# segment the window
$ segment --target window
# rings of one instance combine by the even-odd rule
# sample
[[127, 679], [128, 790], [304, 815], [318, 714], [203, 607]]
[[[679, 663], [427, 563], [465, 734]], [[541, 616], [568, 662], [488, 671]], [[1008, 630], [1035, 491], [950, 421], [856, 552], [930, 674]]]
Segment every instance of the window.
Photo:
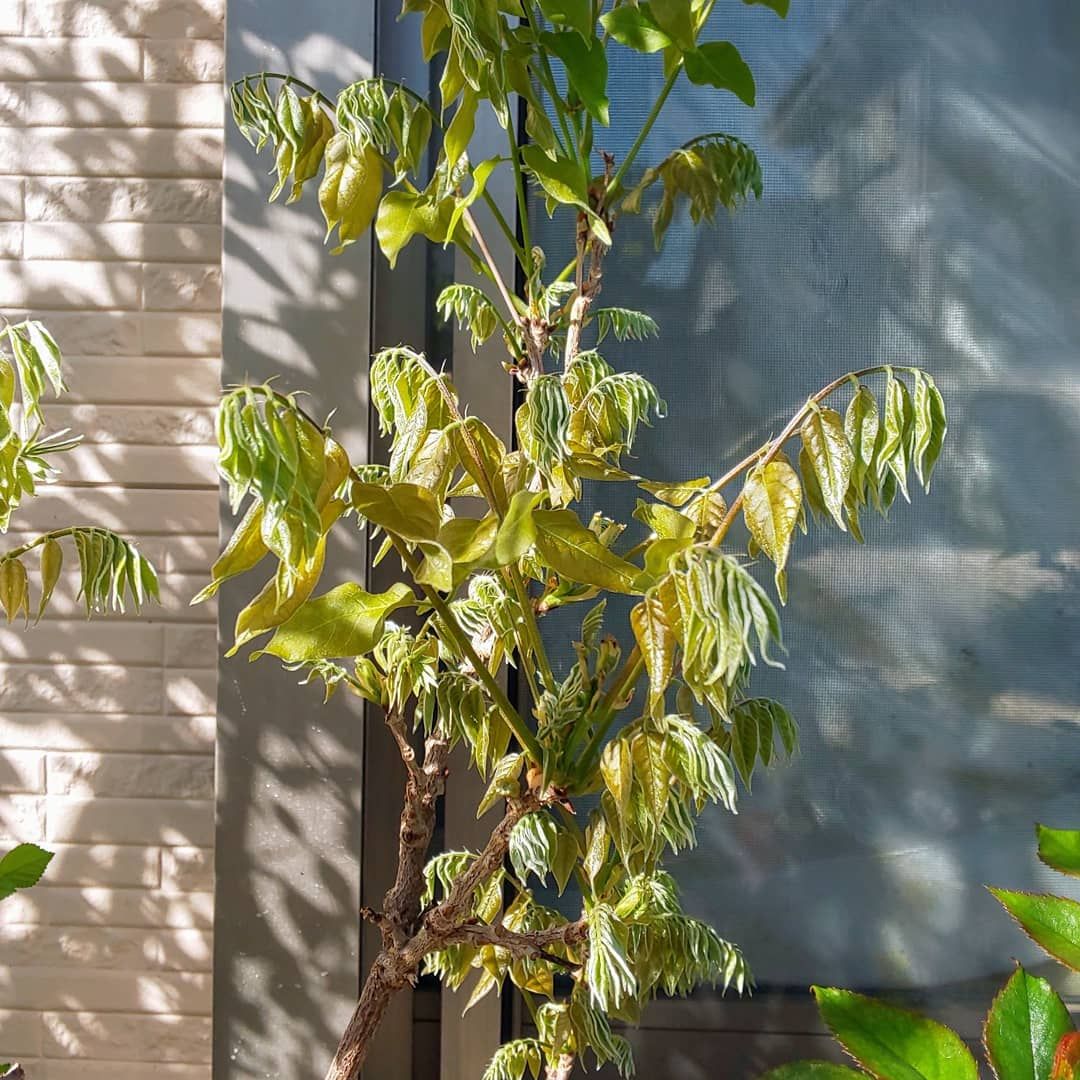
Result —
[[[1080, 12], [1066, 0], [1033, 6], [986, 0], [796, 0], [785, 24], [764, 8], [717, 4], [713, 37], [734, 39], [758, 77], [758, 107], [680, 83], [642, 155], [642, 169], [693, 134], [720, 129], [743, 137], [759, 151], [765, 175], [765, 199], [703, 231], [677, 220], [657, 255], [646, 218], [623, 218], [615, 235], [622, 257], [607, 266], [602, 301], [646, 310], [662, 325], [662, 346], [604, 343], [607, 359], [645, 372], [669, 402], [671, 418], [642, 436], [637, 470], [658, 479], [718, 474], [778, 428], [807, 395], [846, 370], [881, 361], [929, 368], [945, 394], [954, 423], [932, 496], [868, 524], [866, 550], [834, 529], [819, 527], [795, 543], [785, 621], [789, 670], [760, 674], [756, 686], [788, 703], [801, 725], [802, 756], [758, 778], [735, 818], [717, 809], [703, 819], [698, 850], [676, 861], [687, 905], [745, 948], [761, 990], [802, 992], [812, 982], [910, 994], [932, 1008], [969, 1001], [982, 1013], [1016, 957], [1041, 962], [983, 888], [985, 882], [1062, 892], [1062, 879], [1042, 871], [1034, 856], [1033, 822], [1080, 822], [1080, 470], [1080, 306], [1077, 302], [1080, 151]], [[660, 60], [611, 49], [611, 84], [660, 87]], [[652, 99], [643, 92], [595, 141], [620, 156], [635, 136]], [[572, 238], [555, 234], [540, 201], [533, 226], [556, 264]], [[554, 647], [574, 636], [582, 610], [550, 615], [543, 630]], [[710, 1059], [684, 1042], [664, 1060], [670, 1077], [699, 1076], [670, 1064]], [[590, 509], [611, 509], [612, 487], [590, 490]]]

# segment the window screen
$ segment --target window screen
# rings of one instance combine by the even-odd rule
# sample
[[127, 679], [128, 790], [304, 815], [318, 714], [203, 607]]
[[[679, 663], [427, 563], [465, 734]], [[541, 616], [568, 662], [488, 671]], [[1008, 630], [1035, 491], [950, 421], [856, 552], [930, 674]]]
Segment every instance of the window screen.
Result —
[[[804, 989], [810, 982], [917, 993], [934, 1002], [973, 992], [984, 1007], [1016, 956], [1039, 967], [1038, 957], [982, 886], [1070, 890], [1034, 859], [1033, 822], [1080, 825], [1080, 71], [1080, 10], [1072, 0], [793, 0], [789, 19], [721, 0], [710, 36], [735, 41], [758, 77], [758, 107], [747, 110], [730, 95], [679, 85], [646, 147], [637, 172], [695, 133], [724, 130], [745, 138], [761, 155], [765, 198], [707, 229], [677, 219], [658, 255], [646, 217], [620, 220], [600, 302], [644, 309], [662, 324], [662, 344], [603, 344], [609, 361], [645, 372], [669, 402], [671, 416], [641, 437], [636, 471], [661, 480], [720, 473], [779, 428], [807, 395], [840, 373], [872, 363], [918, 364], [932, 371], [948, 402], [952, 427], [932, 493], [868, 523], [865, 549], [834, 529], [816, 528], [794, 545], [785, 622], [787, 670], [759, 673], [754, 689], [786, 701], [801, 725], [802, 753], [793, 763], [759, 775], [736, 815], [706, 812], [697, 850], [675, 861], [687, 907], [744, 947], [761, 988]], [[613, 127], [597, 133], [597, 147], [625, 154], [662, 80], [659, 59], [612, 48]], [[571, 246], [536, 203], [533, 228], [560, 267]], [[629, 516], [635, 496], [598, 485], [588, 492], [588, 507]], [[556, 651], [574, 634], [581, 610], [549, 616], [544, 631]], [[611, 629], [626, 622], [609, 607]]]

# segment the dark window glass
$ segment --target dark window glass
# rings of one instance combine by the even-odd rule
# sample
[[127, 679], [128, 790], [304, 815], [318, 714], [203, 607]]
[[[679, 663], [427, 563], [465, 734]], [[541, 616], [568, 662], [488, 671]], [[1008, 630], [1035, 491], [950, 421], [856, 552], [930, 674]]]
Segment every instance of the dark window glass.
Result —
[[[743, 946], [763, 987], [803, 989], [811, 982], [920, 993], [933, 1003], [970, 996], [984, 1007], [1017, 956], [1039, 968], [1039, 957], [982, 887], [985, 882], [1078, 895], [1034, 857], [1033, 822], [1080, 825], [1080, 75], [1080, 11], [1071, 0], [1018, 5], [1014, 0], [794, 0], [789, 20], [727, 0], [717, 5], [712, 36], [734, 40], [758, 76], [758, 108], [681, 82], [641, 157], [642, 169], [697, 132], [723, 130], [746, 138], [760, 153], [765, 177], [765, 199], [703, 230], [677, 218], [659, 255], [646, 218], [622, 219], [600, 302], [644, 309], [662, 324], [661, 345], [604, 345], [609, 361], [645, 372], [669, 402], [671, 417], [641, 437], [637, 470], [658, 480], [719, 473], [779, 428], [806, 396], [838, 374], [871, 363], [919, 364], [932, 371], [947, 399], [953, 426], [932, 494], [868, 524], [865, 550], [835, 530], [817, 528], [794, 546], [785, 629], [790, 655], [786, 672], [760, 672], [755, 688], [786, 701], [802, 726], [802, 756], [758, 779], [736, 818], [717, 810], [704, 815], [698, 850], [675, 861], [687, 906]], [[662, 81], [659, 60], [612, 48], [613, 127], [597, 133], [597, 146], [623, 155]], [[560, 267], [571, 237], [555, 230], [538, 202], [533, 227]], [[544, 630], [553, 648], [566, 648], [583, 610], [549, 617]], [[588, 507], [629, 516], [634, 495], [591, 488]]]

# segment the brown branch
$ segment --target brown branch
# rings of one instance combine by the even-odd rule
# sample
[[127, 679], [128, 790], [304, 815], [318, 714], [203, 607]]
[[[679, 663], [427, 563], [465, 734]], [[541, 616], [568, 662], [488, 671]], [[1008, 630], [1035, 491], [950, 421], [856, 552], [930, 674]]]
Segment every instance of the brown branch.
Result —
[[514, 959], [538, 958], [571, 970], [576, 970], [581, 966], [549, 951], [556, 946], [571, 948], [587, 939], [588, 926], [584, 918], [577, 921], [543, 929], [530, 931], [512, 931], [500, 923], [490, 924], [479, 922], [466, 923], [453, 932], [447, 943], [467, 942], [473, 944], [488, 944], [505, 949]]
[[383, 914], [391, 925], [394, 944], [403, 946], [412, 934], [420, 914], [420, 899], [424, 888], [423, 870], [435, 827], [437, 801], [444, 794], [447, 769], [446, 763], [450, 748], [449, 741], [437, 732], [426, 738], [423, 766], [418, 765], [404, 718], [393, 709], [386, 714], [386, 723], [397, 744], [407, 772], [405, 798], [399, 826], [399, 853], [396, 877], [383, 902]]
[[[589, 215], [579, 212], [577, 219], [576, 248], [577, 252], [576, 269], [576, 292], [570, 307], [570, 315], [564, 357], [564, 369], [568, 367], [580, 351], [580, 340], [586, 317], [595, 298], [601, 290], [602, 264], [606, 249], [605, 245], [591, 233]], [[604, 154], [605, 174], [603, 180], [596, 185], [590, 195], [590, 200], [609, 228], [614, 224], [603, 208], [603, 199], [615, 161], [609, 154]], [[584, 271], [588, 261], [588, 273]]]
[[[435, 801], [445, 786], [447, 741], [428, 737], [423, 769], [417, 766], [402, 718], [388, 713], [387, 723], [399, 746], [408, 773], [406, 802], [402, 814], [397, 879], [385, 899], [383, 917], [393, 921], [394, 940], [386, 941], [367, 975], [362, 993], [326, 1075], [326, 1080], [357, 1080], [372, 1041], [394, 996], [416, 980], [423, 958], [443, 948], [464, 925], [474, 919], [472, 906], [476, 888], [500, 869], [508, 853], [510, 833], [521, 818], [556, 798], [545, 799], [535, 790], [507, 801], [505, 815], [493, 830], [482, 852], [455, 882], [446, 898], [421, 916], [419, 902], [423, 884], [423, 858], [433, 830]], [[419, 927], [406, 942], [396, 940], [405, 925], [414, 926], [418, 921]], [[420, 842], [424, 832], [427, 838], [421, 851]]]

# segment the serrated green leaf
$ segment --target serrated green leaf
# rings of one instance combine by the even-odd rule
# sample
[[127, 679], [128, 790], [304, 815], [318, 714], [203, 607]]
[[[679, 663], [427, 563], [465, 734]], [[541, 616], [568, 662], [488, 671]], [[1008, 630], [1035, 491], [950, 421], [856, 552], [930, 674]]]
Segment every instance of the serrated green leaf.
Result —
[[1065, 874], [1080, 877], [1080, 831], [1055, 829], [1039, 824], [1036, 827], [1039, 857], [1046, 865]]
[[584, 526], [571, 509], [535, 511], [533, 516], [537, 531], [536, 548], [543, 562], [561, 576], [577, 582], [620, 593], [637, 594], [641, 571], [603, 546], [596, 534]]
[[813, 990], [822, 1017], [833, 1033], [852, 1057], [873, 1075], [891, 1080], [978, 1080], [978, 1070], [975, 1060], [959, 1036], [946, 1027], [919, 1015], [849, 991], [815, 986]]
[[[829, 408], [821, 407], [811, 410], [801, 428], [803, 447], [812, 466], [823, 503], [840, 529], [846, 531], [844, 520], [844, 505], [855, 459], [845, 431], [844, 422], [839, 413]], [[804, 485], [807, 476], [804, 470]]]
[[1050, 955], [1074, 970], [1080, 971], [1080, 902], [1055, 896], [990, 888], [990, 892], [994, 895], [1030, 938]]
[[755, 103], [756, 89], [752, 72], [735, 46], [729, 42], [709, 42], [685, 52], [684, 59], [685, 70], [690, 81], [700, 85], [707, 85], [730, 91], [751, 108]]
[[1056, 1049], [1061, 1038], [1074, 1028], [1066, 1006], [1048, 983], [1019, 967], [994, 1000], [984, 1028], [984, 1043], [997, 1080], [1049, 1080]]
[[39, 882], [54, 854], [31, 843], [18, 844], [0, 860], [0, 899], [10, 896], [17, 890], [31, 887]]

